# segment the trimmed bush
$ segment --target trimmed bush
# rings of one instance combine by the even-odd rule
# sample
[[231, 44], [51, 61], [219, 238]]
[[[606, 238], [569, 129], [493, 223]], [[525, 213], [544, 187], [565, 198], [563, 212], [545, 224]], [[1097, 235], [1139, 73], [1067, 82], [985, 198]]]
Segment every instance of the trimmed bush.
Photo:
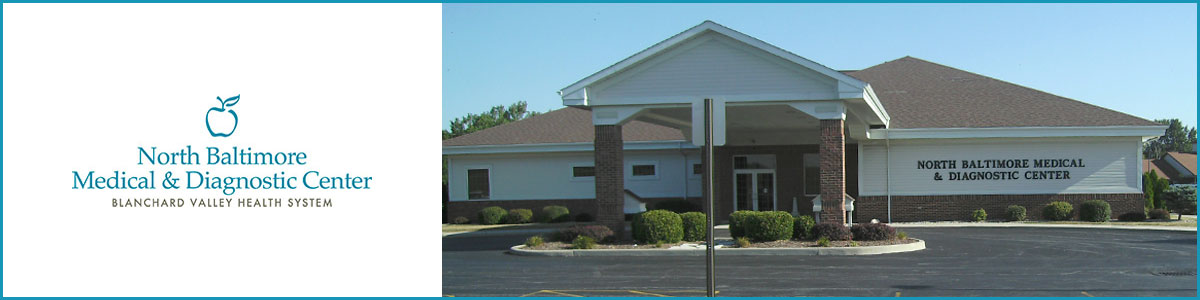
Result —
[[790, 239], [793, 234], [794, 221], [790, 213], [781, 211], [763, 211], [750, 215], [745, 224], [745, 234], [753, 240], [760, 241], [773, 241]]
[[1070, 203], [1062, 201], [1054, 201], [1046, 205], [1043, 209], [1042, 216], [1045, 220], [1052, 221], [1063, 221], [1070, 220], [1073, 213], [1073, 207]]
[[681, 241], [683, 237], [683, 225], [681, 217], [676, 213], [666, 210], [654, 210], [643, 213], [635, 220], [639, 225], [635, 226], [640, 233], [635, 233], [635, 237], [642, 238], [638, 241], [645, 243], [654, 243], [658, 242], [671, 243], [675, 243]]
[[880, 223], [868, 223], [866, 224], [856, 224], [851, 227], [850, 230], [852, 234], [853, 240], [866, 241], [872, 241], [891, 240], [896, 238], [896, 230], [886, 224]]
[[1118, 216], [1117, 218], [1119, 221], [1123, 221], [1138, 222], [1146, 220], [1146, 214], [1143, 210], [1143, 212], [1129, 212]]
[[821, 236], [817, 241], [818, 246], [823, 247], [830, 247], [831, 245], [830, 239], [827, 237]]
[[552, 223], [565, 222], [570, 220], [570, 212], [566, 207], [562, 206], [558, 206], [546, 206], [542, 208], [541, 212], [538, 217], [538, 221], [544, 223]]
[[525, 245], [528, 247], [536, 247], [541, 245], [544, 244], [544, 239], [540, 236], [531, 236], [525, 241]]
[[736, 211], [730, 214], [729, 225], [729, 230], [732, 237], [736, 239], [736, 238], [746, 236], [745, 231], [745, 223], [750, 216], [757, 212], [751, 211], [743, 210], [741, 211]]
[[591, 222], [595, 221], [595, 218], [591, 215], [586, 213], [582, 213], [578, 215], [576, 215], [575, 220], [577, 222]]
[[976, 222], [982, 222], [986, 221], [987, 217], [987, 213], [984, 209], [980, 208], [972, 212], [971, 219]]
[[480, 224], [486, 225], [490, 225], [499, 224], [505, 219], [507, 215], [507, 211], [502, 208], [498, 206], [492, 206], [481, 209], [479, 213]]
[[842, 224], [836, 223], [823, 223], [815, 225], [814, 229], [815, 233], [818, 238], [826, 238], [830, 240], [851, 240], [853, 236], [849, 228], [848, 228]]
[[1006, 210], [1006, 216], [1008, 221], [1024, 221], [1026, 218], [1026, 208], [1022, 206], [1016, 205], [1009, 205]]
[[510, 209], [505, 218], [505, 222], [509, 224], [520, 224], [527, 223], [531, 222], [533, 214], [531, 209]]
[[1170, 219], [1170, 215], [1168, 211], [1164, 209], [1151, 209], [1147, 215], [1149, 219], [1166, 220]]
[[901, 231], [897, 233], [897, 239], [902, 240], [904, 240], [908, 238], [908, 236], [906, 232]]
[[1096, 222], [1108, 222], [1111, 218], [1111, 209], [1110, 204], [1102, 200], [1088, 200], [1081, 203], [1079, 210], [1079, 217], [1081, 221]]
[[670, 200], [667, 200], [656, 203], [653, 208], [655, 210], [667, 210], [681, 214], [689, 212], [701, 212], [704, 210], [700, 205], [684, 199], [674, 199]]
[[807, 215], [803, 215], [794, 219], [793, 234], [795, 238], [803, 240], [811, 240], [815, 238], [814, 233], [815, 222], [813, 218]]
[[470, 223], [470, 219], [464, 216], [458, 216], [451, 220], [452, 225], [453, 224], [468, 224]]
[[631, 234], [632, 238], [636, 241], [641, 241], [646, 239], [640, 234], [646, 232], [641, 227], [641, 216], [646, 212], [640, 212], [633, 214], [626, 214], [627, 220], [630, 221], [631, 229]]
[[707, 219], [705, 214], [700, 212], [689, 212], [679, 215], [682, 220], [683, 232], [683, 241], [701, 241], [706, 239], [707, 235], [706, 224], [707, 226]]
[[614, 236], [614, 232], [606, 226], [602, 225], [576, 225], [561, 230], [554, 235], [554, 239], [563, 242], [573, 241], [577, 236], [586, 236], [592, 238], [594, 241], [605, 242], [611, 241]]
[[596, 243], [594, 239], [586, 236], [581, 235], [572, 240], [572, 249], [590, 249], [594, 248]]

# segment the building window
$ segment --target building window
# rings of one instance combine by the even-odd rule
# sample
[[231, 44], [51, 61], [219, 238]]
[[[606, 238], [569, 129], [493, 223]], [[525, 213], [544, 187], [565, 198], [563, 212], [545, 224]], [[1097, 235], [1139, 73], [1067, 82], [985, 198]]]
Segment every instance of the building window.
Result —
[[572, 166], [572, 176], [576, 178], [589, 177], [595, 177], [594, 166]]
[[652, 180], [658, 178], [657, 169], [658, 165], [658, 161], [635, 161], [631, 163], [630, 178], [630, 179], [641, 180]]
[[655, 165], [633, 165], [633, 176], [656, 176], [656, 170]]
[[696, 163], [698, 164], [692, 164], [692, 169], [693, 167], [692, 174], [695, 175], [702, 175], [703, 173], [703, 166], [704, 165]]
[[820, 158], [818, 154], [803, 154], [804, 166], [804, 193], [808, 196], [820, 195]]
[[734, 157], [734, 169], [775, 169], [776, 167], [775, 155], [769, 154], [759, 154], [755, 155], [742, 155]]
[[468, 199], [490, 199], [490, 179], [489, 177], [490, 169], [467, 169], [467, 181]]

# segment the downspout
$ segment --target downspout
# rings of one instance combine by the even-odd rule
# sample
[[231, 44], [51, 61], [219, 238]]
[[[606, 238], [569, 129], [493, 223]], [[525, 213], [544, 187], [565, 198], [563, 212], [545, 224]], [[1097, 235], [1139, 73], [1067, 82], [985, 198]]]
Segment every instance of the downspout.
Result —
[[892, 223], [892, 195], [891, 188], [890, 165], [890, 133], [885, 128], [885, 143], [886, 161], [885, 165], [887, 193], [887, 201], [888, 223]]

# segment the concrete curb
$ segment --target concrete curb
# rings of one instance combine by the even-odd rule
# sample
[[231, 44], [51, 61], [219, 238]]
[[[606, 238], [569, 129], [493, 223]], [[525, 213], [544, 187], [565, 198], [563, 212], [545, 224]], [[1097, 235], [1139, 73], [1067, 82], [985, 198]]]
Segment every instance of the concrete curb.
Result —
[[989, 228], [1064, 228], [1087, 229], [1108, 229], [1141, 230], [1177, 231], [1184, 232], [1197, 232], [1197, 227], [1167, 226], [1131, 225], [1098, 225], [1066, 224], [1041, 224], [1019, 223], [994, 223], [988, 222], [978, 223], [955, 222], [951, 223], [891, 223], [887, 225], [897, 228], [962, 228], [966, 227]]
[[[817, 255], [872, 255], [915, 251], [925, 249], [925, 244], [923, 240], [916, 239], [917, 242], [897, 245], [850, 247], [779, 248], [720, 248], [716, 249], [717, 254], [723, 256], [769, 256], [800, 255], [804, 256]], [[706, 255], [705, 249], [603, 249], [581, 250], [526, 250], [524, 245], [517, 245], [510, 248], [507, 252], [515, 255], [532, 256], [566, 257], [583, 256], [702, 256]]]

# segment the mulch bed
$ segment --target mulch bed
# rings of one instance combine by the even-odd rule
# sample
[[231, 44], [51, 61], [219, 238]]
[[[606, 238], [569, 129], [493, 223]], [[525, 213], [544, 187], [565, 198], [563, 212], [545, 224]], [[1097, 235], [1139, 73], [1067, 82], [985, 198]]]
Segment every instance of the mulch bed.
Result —
[[[761, 242], [755, 242], [751, 243], [749, 248], [797, 248], [820, 247], [816, 241], [788, 240], [781, 241]], [[684, 242], [669, 244], [665, 244], [660, 248], [653, 244], [636, 244], [632, 242], [619, 242], [608, 244], [596, 244], [594, 249], [667, 249], [673, 246], [689, 243], [703, 245], [703, 242]], [[891, 245], [913, 243], [918, 241], [910, 238], [903, 240], [871, 241], [831, 241], [831, 247], [851, 247], [851, 243], [857, 243], [858, 246], [874, 246]], [[525, 248], [531, 250], [572, 250], [572, 246], [570, 243], [556, 242], [546, 242], [540, 246]], [[726, 245], [727, 248], [736, 248], [736, 246], [730, 245], [731, 240], [717, 240], [718, 245]]]

